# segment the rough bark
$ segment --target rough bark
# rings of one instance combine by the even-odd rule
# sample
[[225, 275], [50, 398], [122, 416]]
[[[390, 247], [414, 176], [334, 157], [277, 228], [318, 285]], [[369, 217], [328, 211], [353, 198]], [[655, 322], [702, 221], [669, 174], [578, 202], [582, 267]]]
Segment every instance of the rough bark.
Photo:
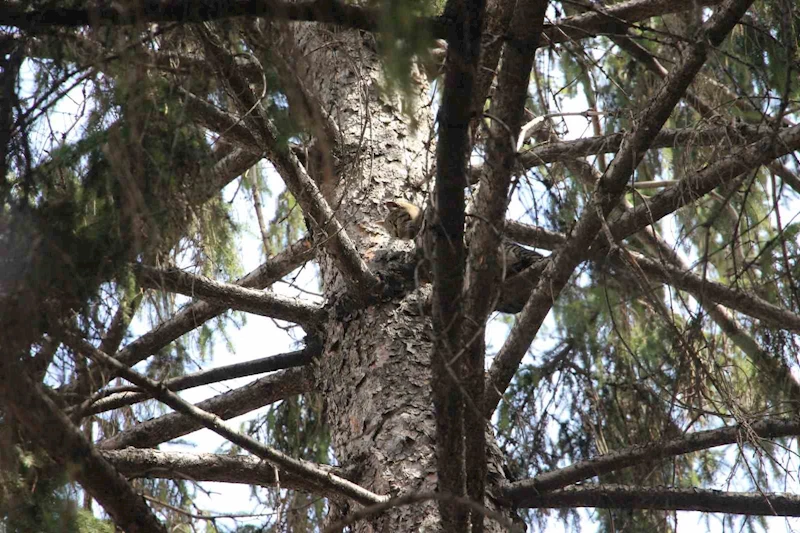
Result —
[[[424, 286], [389, 301], [332, 317], [323, 327], [327, 335], [323, 353], [316, 364], [317, 388], [326, 399], [326, 413], [338, 462], [343, 468], [358, 467], [351, 479], [375, 493], [394, 496], [412, 492], [431, 492], [437, 485], [431, 388], [431, 364], [432, 340], [429, 320], [423, 313], [430, 295], [430, 286]], [[384, 217], [383, 202], [401, 197], [421, 204], [420, 188], [429, 172], [427, 152], [432, 118], [429, 107], [415, 106], [418, 130], [411, 129], [408, 117], [402, 114], [396, 102], [386, 100], [378, 89], [382, 74], [370, 38], [350, 32], [331, 33], [308, 25], [294, 25], [288, 34], [302, 59], [294, 63], [302, 81], [319, 95], [323, 108], [328, 109], [343, 136], [333, 184], [327, 176], [311, 176], [323, 183], [328, 203], [338, 209], [337, 214], [359, 250], [377, 268], [383, 253], [401, 248], [401, 243], [388, 241], [374, 222]], [[439, 517], [434, 500], [397, 508], [353, 525], [356, 531], [439, 531]], [[319, 254], [323, 291], [330, 296], [341, 294], [347, 290], [333, 259], [324, 252]], [[415, 96], [421, 104], [427, 100], [427, 85], [419, 75]], [[347, 511], [334, 502], [333, 520]], [[496, 463], [492, 468], [497, 479], [499, 470]], [[362, 147], [362, 135], [368, 136]]]

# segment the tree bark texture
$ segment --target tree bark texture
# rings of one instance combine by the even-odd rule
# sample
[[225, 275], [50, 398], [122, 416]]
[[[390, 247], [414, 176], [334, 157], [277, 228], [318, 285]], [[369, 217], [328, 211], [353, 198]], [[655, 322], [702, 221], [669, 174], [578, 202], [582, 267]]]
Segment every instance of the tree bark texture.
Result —
[[[359, 465], [350, 479], [376, 493], [394, 496], [411, 492], [436, 490], [435, 427], [431, 394], [430, 355], [433, 347], [430, 321], [424, 309], [429, 308], [430, 285], [423, 285], [393, 299], [353, 312], [334, 312], [323, 326], [326, 344], [316, 364], [317, 389], [326, 398], [326, 411], [337, 461], [343, 469]], [[408, 245], [390, 240], [376, 227], [386, 213], [384, 201], [400, 198], [419, 203], [428, 187], [427, 179], [434, 154], [430, 141], [433, 118], [428, 83], [418, 75], [412, 107], [417, 127], [413, 128], [396, 95], [388, 99], [381, 88], [382, 74], [372, 37], [349, 31], [335, 32], [312, 25], [294, 25], [284, 34], [302, 59], [294, 64], [302, 80], [317, 91], [341, 133], [340, 151], [333, 178], [320, 171], [314, 176], [365, 260], [377, 271], [385, 251], [408, 250]], [[356, 531], [439, 531], [439, 518], [435, 501], [393, 508], [373, 521], [355, 524]], [[323, 291], [333, 302], [346, 286], [331, 258], [321, 250], [318, 255]], [[489, 467], [497, 477], [498, 468], [494, 463]], [[495, 527], [488, 521], [489, 532]]]

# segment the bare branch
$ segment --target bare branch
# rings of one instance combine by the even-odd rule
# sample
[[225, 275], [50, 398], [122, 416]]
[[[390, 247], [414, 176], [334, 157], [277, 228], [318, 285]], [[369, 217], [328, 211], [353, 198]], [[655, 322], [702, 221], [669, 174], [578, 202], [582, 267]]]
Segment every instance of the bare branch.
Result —
[[143, 294], [140, 291], [131, 298], [125, 296], [120, 303], [116, 313], [106, 331], [100, 345], [100, 349], [108, 353], [115, 353], [118, 349], [128, 331], [129, 324], [136, 312], [143, 298]]
[[645, 204], [638, 206], [629, 213], [624, 214], [610, 226], [612, 233], [616, 239], [622, 239], [658, 221], [667, 215], [707, 194], [718, 186], [773, 160], [800, 149], [800, 126], [782, 129], [775, 137], [762, 139], [711, 164], [700, 172], [687, 176], [676, 184], [652, 196]]
[[800, 432], [800, 419], [794, 418], [763, 419], [745, 426], [741, 425], [691, 433], [675, 439], [630, 447], [608, 453], [595, 458], [578, 462], [566, 467], [541, 474], [532, 479], [522, 480], [509, 485], [503, 489], [503, 495], [513, 501], [558, 489], [647, 461], [652, 461], [744, 441], [753, 436], [757, 436], [765, 439], [792, 436]]
[[[673, 129], [663, 129], [654, 137], [650, 148], [664, 148], [724, 145], [738, 145], [750, 143], [774, 134], [775, 129], [739, 124], [735, 126], [706, 127]], [[600, 154], [616, 152], [629, 132], [621, 132], [572, 140], [541, 143], [519, 154], [517, 159], [524, 169], [528, 169], [549, 163], [560, 162], [568, 159]], [[478, 183], [488, 168], [482, 163], [472, 167], [470, 177], [471, 183]]]
[[564, 234], [543, 228], [522, 223], [510, 220], [506, 220], [505, 225], [505, 235], [515, 242], [516, 242], [548, 250], [552, 250], [565, 243], [567, 238]]
[[[303, 491], [328, 497], [339, 495], [328, 487], [322, 486], [310, 479], [276, 467], [255, 456], [205, 453], [190, 453], [142, 449], [129, 447], [123, 450], [104, 450], [100, 454], [121, 473], [129, 478], [166, 479], [190, 479], [194, 481], [211, 481], [272, 487], [278, 485], [282, 488]], [[340, 468], [318, 464], [318, 468], [334, 475], [341, 476]]]
[[795, 192], [800, 193], [800, 177], [794, 172], [779, 162], [776, 161], [769, 164], [769, 169], [777, 175], [787, 185], [792, 188]]
[[166, 269], [158, 269], [137, 263], [132, 269], [143, 287], [180, 293], [195, 298], [199, 298], [224, 307], [297, 323], [307, 329], [312, 328], [323, 320], [325, 313], [323, 306], [303, 302], [296, 298], [291, 298], [269, 293], [259, 290], [221, 282], [202, 276], [193, 275], [176, 268]]
[[[722, 145], [738, 145], [750, 143], [774, 133], [774, 129], [741, 124], [736, 126], [707, 127], [674, 129], [663, 129], [654, 138], [650, 148], [664, 148]], [[539, 165], [562, 161], [568, 158], [574, 158], [605, 153], [616, 152], [629, 132], [620, 132], [601, 136], [597, 136], [567, 141], [543, 143], [521, 153], [519, 157], [520, 163], [526, 168], [532, 168]]]
[[[699, 172], [685, 177], [677, 183], [652, 196], [647, 203], [639, 206], [624, 214], [610, 225], [612, 235], [619, 240], [629, 237], [668, 215], [706, 195], [717, 187], [734, 179], [740, 175], [800, 149], [800, 126], [782, 129], [775, 137], [774, 129], [769, 136], [764, 136], [746, 147], [719, 159]], [[505, 229], [507, 236], [515, 241], [547, 249], [551, 249], [564, 244], [566, 237], [556, 232], [523, 224], [513, 221], [506, 221]], [[593, 247], [606, 247], [606, 242], [599, 244], [595, 243]]]
[[[228, 307], [202, 302], [191, 303], [171, 318], [129, 344], [116, 354], [117, 359], [128, 366], [132, 366], [148, 357], [179, 337], [200, 326], [207, 321], [218, 316], [227, 311]], [[237, 281], [241, 287], [264, 288], [283, 277], [313, 257], [313, 250], [308, 239], [303, 239], [292, 245]], [[83, 401], [90, 391], [101, 388], [112, 379], [114, 375], [105, 374], [98, 368], [91, 368], [86, 376], [58, 391], [72, 403]]]
[[666, 263], [656, 261], [637, 253], [631, 252], [642, 271], [651, 276], [678, 289], [684, 290], [690, 293], [700, 302], [710, 300], [746, 315], [762, 320], [772, 326], [800, 333], [800, 317], [795, 313], [772, 304], [755, 294], [723, 285]]
[[615, 485], [569, 487], [552, 493], [530, 496], [515, 502], [516, 506], [527, 508], [551, 508], [584, 507], [626, 509], [673, 510], [711, 512], [735, 514], [777, 516], [800, 516], [800, 496], [791, 493], [731, 492], [695, 488], [683, 489], [663, 487], [650, 487]]
[[264, 157], [260, 154], [254, 154], [250, 152], [236, 148], [232, 150], [219, 160], [215, 164], [208, 172], [207, 177], [205, 172], [201, 175], [202, 183], [196, 187], [196, 195], [198, 198], [198, 205], [207, 201], [219, 193], [219, 191], [236, 178], [255, 165]]
[[[313, 377], [311, 369], [306, 366], [274, 373], [231, 391], [216, 396], [197, 404], [198, 408], [216, 415], [223, 419], [229, 419], [249, 412], [258, 408], [292, 396], [308, 392], [313, 389]], [[140, 447], [152, 447], [195, 431], [202, 429], [203, 425], [196, 420], [179, 413], [171, 413], [166, 415], [140, 423], [98, 444], [99, 449], [117, 449], [129, 446]]]
[[[321, 350], [318, 345], [312, 345], [302, 350], [270, 356], [250, 361], [215, 368], [171, 379], [164, 381], [161, 385], [172, 391], [178, 391], [231, 379], [302, 366], [310, 362], [313, 357], [318, 356]], [[81, 416], [86, 416], [103, 412], [150, 399], [148, 394], [141, 392], [126, 391], [118, 392], [112, 389], [102, 391], [102, 398], [81, 411]]]

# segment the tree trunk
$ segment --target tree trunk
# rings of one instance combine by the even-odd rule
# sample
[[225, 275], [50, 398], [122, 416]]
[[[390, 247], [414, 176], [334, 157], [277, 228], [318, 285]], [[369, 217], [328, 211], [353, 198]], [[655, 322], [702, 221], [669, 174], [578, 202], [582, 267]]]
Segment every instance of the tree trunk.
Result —
[[[326, 346], [316, 365], [317, 390], [323, 395], [337, 463], [350, 471], [352, 481], [379, 494], [395, 496], [416, 492], [433, 492], [436, 488], [435, 427], [431, 394], [431, 372], [432, 332], [425, 308], [432, 290], [424, 284], [385, 301], [351, 312], [335, 306], [324, 328]], [[382, 73], [373, 36], [350, 31], [335, 33], [315, 25], [296, 25], [286, 32], [287, 39], [295, 39], [298, 75], [316, 91], [341, 132], [341, 153], [335, 167], [335, 184], [320, 169], [314, 176], [364, 259], [379, 273], [383, 260], [396, 261], [404, 255], [391, 252], [408, 251], [412, 245], [389, 238], [378, 223], [387, 214], [383, 202], [400, 197], [420, 204], [426, 193], [434, 155], [430, 137], [434, 118], [429, 87], [423, 76], [415, 76], [414, 101], [405, 105], [413, 114], [413, 121], [401, 109], [399, 96], [386, 93], [382, 86]], [[393, 508], [373, 521], [356, 524], [356, 531], [439, 531], [439, 518], [435, 500]], [[337, 302], [337, 295], [344, 293], [344, 282], [330, 257], [322, 249], [318, 255], [323, 291], [328, 301]], [[332, 503], [332, 519], [340, 518], [349, 510]], [[494, 463], [489, 475], [502, 472]]]

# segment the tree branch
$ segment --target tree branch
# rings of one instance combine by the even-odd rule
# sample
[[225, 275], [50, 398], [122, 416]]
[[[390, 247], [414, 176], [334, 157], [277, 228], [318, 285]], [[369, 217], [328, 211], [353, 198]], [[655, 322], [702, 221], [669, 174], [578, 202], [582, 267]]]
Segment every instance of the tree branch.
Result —
[[144, 294], [140, 291], [131, 297], [124, 296], [120, 302], [117, 310], [110, 324], [106, 330], [100, 344], [100, 349], [108, 353], [115, 353], [118, 349], [128, 331], [130, 323], [138, 308], [141, 303]]
[[296, 298], [290, 298], [254, 289], [242, 287], [236, 284], [230, 284], [191, 274], [176, 268], [160, 269], [136, 263], [132, 269], [143, 287], [174, 292], [195, 298], [200, 298], [220, 306], [300, 324], [308, 331], [324, 320], [325, 312], [322, 306], [303, 302]]
[[657, 261], [638, 253], [630, 252], [644, 273], [675, 288], [689, 292], [700, 302], [707, 301], [712, 301], [751, 317], [761, 320], [772, 326], [800, 333], [800, 318], [797, 314], [772, 304], [755, 294], [723, 285], [664, 262]]
[[[720, 185], [773, 160], [800, 149], [800, 126], [782, 129], [775, 137], [764, 138], [713, 163], [699, 172], [685, 177], [676, 184], [655, 194], [645, 203], [636, 207], [629, 213], [624, 214], [609, 226], [615, 239], [623, 239], [658, 221], [667, 215], [707, 194]], [[599, 244], [595, 243], [593, 248]]]
[[[774, 129], [740, 124], [735, 126], [703, 127], [675, 129], [663, 129], [654, 137], [650, 148], [663, 148], [709, 146], [720, 144], [737, 145], [751, 143], [774, 133]], [[519, 155], [519, 162], [527, 169], [544, 164], [563, 161], [567, 159], [612, 152], [616, 152], [620, 147], [623, 140], [631, 132], [621, 132], [585, 138], [568, 141], [552, 142], [537, 145]]]
[[213, 104], [181, 87], [177, 87], [177, 91], [184, 97], [184, 103], [187, 112], [197, 119], [202, 126], [218, 134], [219, 138], [228, 142], [232, 141], [240, 145], [244, 149], [253, 153], [262, 153], [257, 139], [249, 129], [236, 117]]
[[[663, 129], [654, 137], [650, 148], [666, 148], [708, 146], [719, 145], [723, 143], [734, 146], [751, 143], [774, 134], [774, 129], [766, 127], [759, 127], [742, 124], [734, 126], [704, 127], [673, 129]], [[532, 148], [518, 154], [517, 160], [524, 169], [530, 169], [542, 165], [580, 157], [616, 152], [621, 145], [623, 140], [630, 132], [621, 132], [566, 141], [549, 142], [538, 144]], [[487, 171], [487, 167], [483, 162], [472, 167], [470, 178], [472, 184], [478, 183]]]
[[196, 196], [199, 205], [209, 200], [216, 195], [229, 183], [255, 165], [263, 158], [263, 154], [254, 154], [248, 151], [236, 148], [217, 161], [207, 174], [203, 172], [201, 184], [197, 186]]
[[[507, 209], [512, 173], [516, 165], [516, 139], [519, 135], [535, 53], [541, 35], [545, 13], [548, 5], [547, 0], [523, 0], [517, 2], [503, 54], [502, 68], [498, 76], [497, 90], [490, 107], [491, 114], [498, 118], [490, 123], [488, 135], [486, 169], [475, 202], [476, 215], [469, 241], [465, 292], [464, 296], [463, 341], [466, 349], [465, 366], [465, 389], [471, 400], [464, 412], [465, 454], [467, 467], [467, 496], [477, 502], [483, 503], [486, 471], [486, 418], [483, 411], [485, 376], [485, 349], [486, 323], [496, 301], [499, 285], [504, 277], [502, 250], [502, 227]], [[476, 521], [484, 519], [476, 513], [471, 513], [474, 533], [476, 533]]]
[[[437, 169], [432, 201], [434, 209], [429, 210], [425, 250], [433, 270], [432, 321], [434, 336], [434, 346], [431, 358], [431, 386], [437, 430], [436, 436], [438, 491], [459, 496], [465, 496], [467, 473], [465, 461], [465, 403], [471, 400], [464, 395], [463, 385], [467, 380], [467, 368], [459, 356], [464, 345], [462, 331], [464, 313], [463, 300], [465, 265], [464, 232], [465, 213], [466, 159], [470, 149], [469, 130], [477, 67], [480, 54], [485, 0], [448, 0], [442, 16], [452, 21], [453, 30], [447, 37], [448, 49], [441, 105], [439, 112], [439, 131], [436, 157]], [[442, 499], [438, 503], [444, 533], [459, 533], [468, 531], [470, 515], [469, 510]], [[483, 530], [483, 517], [476, 516], [472, 527], [479, 531]], [[484, 470], [485, 465], [475, 465]]]
[[[611, 38], [615, 43], [644, 65], [649, 70], [662, 78], [666, 77], [667, 71], [660, 63], [647, 49], [636, 43], [629, 37], [620, 36]], [[745, 112], [745, 116], [751, 111], [763, 116], [764, 111], [753, 105], [751, 100], [746, 98], [739, 98], [726, 87], [720, 84], [715, 80], [704, 77], [704, 81], [709, 85], [729, 96], [735, 106]], [[686, 94], [686, 100], [703, 118], [719, 118], [720, 114], [700, 96], [689, 90]], [[796, 192], [800, 193], [800, 181], [794, 173], [781, 163], [773, 161], [769, 166], [771, 170], [779, 176], [789, 186]], [[791, 123], [786, 122], [783, 124], [791, 126]]]
[[650, 104], [638, 117], [636, 129], [623, 142], [617, 155], [595, 190], [574, 230], [573, 237], [551, 256], [543, 273], [491, 367], [487, 387], [487, 412], [493, 411], [516, 371], [523, 357], [556, 299], [578, 265], [586, 257], [588, 245], [593, 242], [600, 232], [604, 219], [618, 202], [632, 173], [691, 82], [704, 63], [712, 47], [718, 46], [751, 4], [753, 0], [727, 0], [708, 20], [695, 37], [695, 43], [687, 48], [680, 65], [667, 78]]
[[[338, 492], [331, 491], [329, 487], [323, 486], [304, 476], [299, 476], [284, 469], [278, 468], [256, 456], [203, 453], [172, 452], [149, 449], [128, 448], [121, 450], [102, 450], [101, 455], [121, 473], [129, 478], [164, 479], [190, 479], [194, 481], [211, 481], [272, 487], [279, 486], [284, 489], [298, 490], [327, 497], [338, 496]], [[341, 477], [340, 468], [324, 465], [317, 465], [318, 469]]]
[[166, 405], [259, 457], [298, 476], [307, 477], [337, 493], [351, 498], [362, 504], [379, 503], [388, 498], [373, 493], [351, 482], [323, 470], [308, 461], [295, 459], [236, 430], [214, 414], [199, 408], [184, 400], [158, 383], [137, 373], [94, 347], [79, 335], [64, 333], [73, 348], [82, 352], [97, 362], [110, 367], [123, 378], [137, 385]]
[[[472, 103], [473, 127], [477, 127], [477, 123], [483, 115], [485, 102], [494, 81], [503, 48], [504, 40], [495, 36], [506, 35], [515, 9], [515, 2], [504, 0], [487, 0], [479, 66], [477, 70]], [[446, 58], [446, 45], [443, 52]], [[530, 51], [535, 54], [535, 49]]]
[[352, 297], [361, 298], [369, 294], [378, 286], [379, 282], [359, 254], [354, 244], [317, 186], [293, 153], [280, 145], [278, 132], [271, 120], [266, 116], [261, 101], [253, 92], [248, 82], [217, 37], [206, 30], [201, 36], [209, 62], [218, 70], [220, 79], [225, 80], [229, 96], [235, 101], [244, 120], [250, 123], [269, 159], [275, 166], [285, 183], [305, 214], [325, 237], [322, 244], [336, 261], [337, 268], [342, 272], [344, 280], [353, 291]]
[[[125, 365], [132, 366], [145, 359], [176, 339], [228, 310], [226, 306], [216, 305], [201, 301], [189, 304], [174, 316], [143, 335], [126, 346], [116, 354], [116, 358]], [[237, 281], [238, 286], [253, 288], [264, 288], [287, 275], [313, 257], [310, 240], [305, 238], [292, 245]], [[101, 388], [116, 376], [104, 372], [98, 368], [91, 368], [84, 377], [58, 391], [70, 403], [82, 402], [92, 390]]]
[[86, 8], [73, 8], [55, 7], [39, 9], [28, 9], [24, 3], [9, 1], [0, 3], [0, 25], [15, 27], [26, 30], [43, 30], [48, 27], [104, 26], [175, 22], [184, 23], [194, 23], [241, 16], [262, 17], [280, 20], [325, 22], [368, 31], [378, 30], [378, 10], [349, 5], [336, 0], [315, 0], [298, 3], [281, 2], [276, 0], [143, 0], [131, 5], [116, 3], [99, 5]]
[[759, 420], [751, 424], [734, 426], [690, 433], [678, 438], [642, 445], [638, 445], [611, 452], [595, 458], [578, 462], [566, 467], [544, 473], [530, 479], [518, 481], [506, 486], [502, 491], [502, 495], [512, 501], [516, 501], [557, 489], [622, 469], [634, 466], [642, 462], [651, 461], [740, 442], [752, 442], [752, 437], [757, 436], [765, 439], [797, 435], [800, 430], [800, 417]]
[[[302, 350], [270, 356], [250, 361], [224, 366], [163, 381], [161, 385], [172, 391], [177, 391], [241, 377], [287, 369], [305, 365], [322, 352], [318, 345], [311, 345]], [[81, 410], [81, 416], [96, 414], [147, 400], [151, 398], [148, 394], [142, 392], [126, 391], [117, 391], [111, 389], [101, 391], [100, 398], [85, 409]]]
[[[313, 377], [311, 369], [306, 366], [274, 373], [231, 391], [216, 396], [197, 404], [198, 408], [216, 415], [223, 419], [229, 419], [249, 412], [258, 408], [292, 396], [308, 392], [313, 389]], [[129, 446], [140, 447], [152, 447], [203, 428], [197, 420], [180, 413], [172, 413], [140, 423], [99, 443], [97, 447], [104, 450], [124, 448]]]
[[776, 516], [800, 516], [800, 496], [791, 493], [731, 492], [694, 488], [682, 489], [667, 487], [650, 488], [637, 486], [610, 485], [570, 487], [551, 493], [530, 496], [515, 502], [516, 506], [527, 508], [565, 508], [584, 507], [626, 509], [673, 510], [711, 512], [734, 514]]
[[657, 16], [684, 11], [696, 5], [709, 6], [720, 4], [723, 0], [710, 0], [696, 3], [691, 0], [633, 0], [604, 7], [600, 10], [593, 12], [591, 4], [581, 4], [583, 8], [588, 8], [589, 12], [564, 19], [553, 25], [546, 25], [544, 33], [547, 43], [557, 43], [582, 39], [600, 34], [606, 35], [625, 34], [629, 26], [633, 23]]
[[[784, 156], [800, 149], [800, 126], [782, 129], [776, 136], [774, 130], [744, 148], [719, 159], [699, 172], [688, 176], [671, 186], [650, 197], [647, 203], [640, 205], [610, 224], [611, 234], [621, 241], [707, 194], [720, 185], [773, 160]], [[506, 221], [505, 231], [507, 236], [517, 242], [551, 249], [564, 244], [566, 237], [562, 234], [512, 221]], [[590, 154], [603, 145], [613, 146], [617, 133], [603, 138], [596, 138], [560, 143], [565, 151], [558, 149], [545, 162], [560, 160], [567, 155]], [[712, 132], [711, 138], [718, 136]]]
[[[677, 289], [689, 292], [699, 301], [709, 301], [717, 303], [743, 314], [763, 321], [772, 326], [800, 332], [800, 318], [797, 314], [773, 304], [752, 293], [727, 286], [682, 269], [637, 253], [631, 252], [644, 273]], [[507, 220], [508, 234], [517, 242], [546, 249], [553, 249], [567, 241], [567, 235]], [[534, 286], [541, 272], [541, 267], [533, 267], [508, 281], [504, 286], [504, 295], [501, 305], [517, 308], [520, 295], [524, 296]], [[600, 260], [607, 256], [606, 250], [598, 250], [593, 254], [591, 259]]]

